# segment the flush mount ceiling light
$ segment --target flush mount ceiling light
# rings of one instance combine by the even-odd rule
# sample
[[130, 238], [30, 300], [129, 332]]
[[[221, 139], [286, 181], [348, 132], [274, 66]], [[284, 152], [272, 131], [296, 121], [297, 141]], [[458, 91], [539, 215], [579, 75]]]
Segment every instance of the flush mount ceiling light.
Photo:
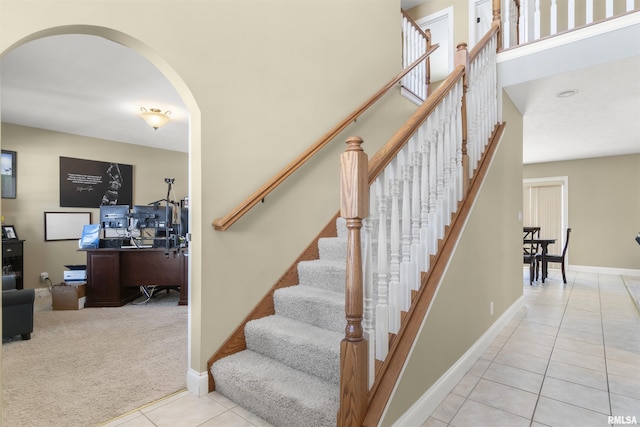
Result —
[[172, 113], [169, 111], [161, 112], [161, 110], [156, 108], [151, 108], [148, 111], [145, 107], [141, 107], [141, 115], [144, 120], [155, 130], [165, 125], [169, 122], [170, 118], [169, 115]]
[[569, 89], [571, 90], [567, 90], [559, 92], [555, 95], [559, 98], [566, 98], [571, 97], [575, 95], [579, 92], [577, 89]]

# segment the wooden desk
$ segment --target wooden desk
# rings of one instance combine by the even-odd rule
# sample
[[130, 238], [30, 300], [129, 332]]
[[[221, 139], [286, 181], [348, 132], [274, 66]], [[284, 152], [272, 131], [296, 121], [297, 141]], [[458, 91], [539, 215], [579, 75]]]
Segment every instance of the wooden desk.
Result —
[[169, 286], [180, 286], [180, 291], [179, 305], [186, 305], [188, 301], [188, 253], [177, 249], [171, 249], [167, 256], [164, 248], [134, 249], [110, 248], [102, 249], [83, 249], [87, 254], [87, 294], [86, 307], [117, 307], [122, 306], [136, 299], [140, 294], [140, 286], [146, 285]]

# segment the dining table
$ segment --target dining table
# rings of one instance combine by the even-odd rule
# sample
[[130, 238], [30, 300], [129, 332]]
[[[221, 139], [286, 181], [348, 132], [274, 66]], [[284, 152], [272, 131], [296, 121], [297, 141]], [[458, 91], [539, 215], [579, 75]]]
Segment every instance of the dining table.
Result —
[[543, 284], [548, 274], [548, 270], [547, 265], [546, 256], [548, 252], [548, 246], [555, 243], [557, 239], [553, 238], [539, 238], [529, 239], [523, 239], [523, 244], [536, 244], [540, 245], [541, 249], [541, 259], [542, 267], [541, 278]]

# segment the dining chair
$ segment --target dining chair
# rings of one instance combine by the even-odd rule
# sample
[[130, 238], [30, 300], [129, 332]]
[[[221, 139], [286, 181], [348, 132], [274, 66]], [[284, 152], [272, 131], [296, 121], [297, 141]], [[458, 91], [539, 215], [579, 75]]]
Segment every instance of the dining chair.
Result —
[[[565, 241], [563, 249], [561, 255], [547, 254], [545, 256], [545, 263], [553, 262], [554, 263], [560, 263], [563, 280], [565, 284], [567, 283], [565, 269], [565, 259], [568, 246], [571, 228], [567, 228]], [[538, 273], [538, 265], [542, 263], [542, 259], [541, 254], [538, 254], [536, 258], [536, 277]], [[543, 270], [546, 270], [546, 266], [543, 266]]]
[[530, 269], [530, 285], [532, 285], [534, 280], [538, 279], [537, 259], [538, 245], [531, 242], [525, 243], [524, 241], [539, 238], [540, 227], [527, 226], [523, 227], [523, 258], [524, 264], [528, 264]]

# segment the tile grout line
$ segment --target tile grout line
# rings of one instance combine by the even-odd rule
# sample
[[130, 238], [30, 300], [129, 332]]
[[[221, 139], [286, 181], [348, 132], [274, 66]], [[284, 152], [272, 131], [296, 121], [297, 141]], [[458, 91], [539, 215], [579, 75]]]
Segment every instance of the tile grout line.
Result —
[[[599, 301], [600, 317], [602, 334], [603, 354], [605, 366], [605, 374], [606, 378], [607, 390], [609, 409], [609, 414], [607, 415], [612, 415], [613, 413], [612, 409], [611, 392], [609, 380], [609, 372], [607, 360], [607, 350], [605, 333], [604, 324], [601, 289], [600, 284], [600, 275], [598, 275], [598, 295]], [[620, 276], [623, 281], [624, 279]]]
[[571, 283], [569, 294], [564, 304], [564, 308], [563, 313], [558, 326], [558, 329], [555, 335], [553, 344], [552, 349], [547, 362], [538, 394], [531, 416], [529, 426], [532, 427], [534, 422], [534, 418], [540, 401], [542, 389], [543, 389], [547, 376], [548, 369], [555, 350], [558, 337], [562, 327], [562, 323], [566, 314], [567, 308], [573, 292], [575, 284], [575, 278]]

